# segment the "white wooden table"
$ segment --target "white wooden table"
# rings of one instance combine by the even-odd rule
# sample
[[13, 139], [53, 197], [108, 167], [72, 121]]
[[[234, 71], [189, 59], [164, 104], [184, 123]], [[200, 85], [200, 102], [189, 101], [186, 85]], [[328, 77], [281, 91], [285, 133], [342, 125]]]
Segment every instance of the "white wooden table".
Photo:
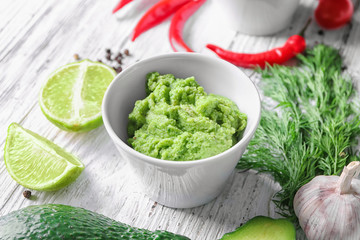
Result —
[[[38, 103], [38, 95], [41, 84], [51, 72], [61, 65], [74, 61], [73, 56], [76, 52], [80, 57], [95, 60], [105, 58], [105, 49], [109, 48], [115, 52], [129, 49], [131, 56], [124, 59], [124, 67], [137, 61], [161, 53], [172, 52], [168, 39], [169, 20], [140, 36], [134, 43], [130, 41], [131, 32], [140, 16], [155, 0], [137, 0], [115, 15], [110, 14], [117, 0], [102, 1], [88, 0], [38, 0], [34, 1], [22, 0], [2, 0], [0, 11], [0, 145], [3, 150], [8, 125], [12, 122], [17, 122], [29, 129], [53, 141], [79, 157], [86, 166], [85, 170], [73, 184], [57, 192], [32, 192], [36, 199], [31, 200], [24, 198], [22, 194], [25, 188], [19, 185], [10, 177], [5, 168], [2, 153], [0, 164], [0, 216], [32, 204], [59, 203], [82, 207], [99, 213], [134, 226], [153, 230], [162, 229], [185, 235], [193, 239], [218, 239], [225, 233], [231, 231], [249, 219], [257, 215], [277, 216], [271, 201], [272, 196], [280, 188], [268, 176], [251, 171], [243, 172], [235, 170], [222, 194], [210, 203], [200, 207], [189, 209], [172, 209], [156, 204], [145, 195], [139, 191], [125, 160], [121, 159], [103, 126], [87, 133], [71, 133], [60, 130], [48, 121], [41, 112]], [[186, 26], [184, 36], [185, 40], [195, 51], [215, 56], [205, 48], [206, 43], [214, 43], [234, 51], [251, 52], [258, 52], [282, 45], [289, 36], [297, 33], [312, 14], [317, 4], [316, 0], [302, 0], [293, 20], [287, 29], [273, 36], [261, 37], [247, 36], [228, 29], [216, 17], [216, 9], [213, 5], [213, 0], [209, 0], [190, 20]], [[313, 22], [307, 31], [306, 37], [309, 45], [322, 42], [341, 49], [347, 70], [356, 82], [360, 82], [360, 0], [355, 0], [355, 13], [352, 23], [339, 30], [319, 32], [320, 28]], [[244, 70], [254, 82], [259, 81], [258, 77], [252, 70]], [[301, 234], [297, 238], [303, 238]]]

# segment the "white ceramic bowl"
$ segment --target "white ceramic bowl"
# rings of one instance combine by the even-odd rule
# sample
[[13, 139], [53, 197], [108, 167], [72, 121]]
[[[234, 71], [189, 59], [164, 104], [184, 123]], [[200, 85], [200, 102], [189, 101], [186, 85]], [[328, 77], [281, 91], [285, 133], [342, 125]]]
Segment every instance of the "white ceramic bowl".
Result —
[[[206, 203], [215, 198], [222, 190], [226, 181], [231, 174], [253, 135], [258, 125], [260, 117], [260, 99], [257, 89], [250, 79], [239, 69], [233, 65], [223, 60], [195, 53], [173, 53], [156, 56], [139, 62], [127, 68], [117, 76], [108, 88], [104, 96], [102, 109], [104, 125], [109, 134], [123, 158], [127, 160], [143, 186], [143, 191], [153, 200], [168, 207], [181, 208], [195, 207]], [[127, 132], [128, 116], [134, 107], [135, 101], [146, 97], [145, 91], [146, 73], [157, 71], [161, 74], [171, 73], [180, 78], [194, 76], [197, 82], [204, 88], [207, 93], [213, 93], [228, 97], [236, 103], [241, 111], [248, 115], [248, 123], [242, 139], [230, 149], [218, 155], [204, 159], [192, 161], [171, 161], [158, 159], [150, 157], [136, 151], [127, 144], [128, 137]]]
[[226, 24], [235, 30], [252, 35], [266, 35], [273, 34], [284, 29], [291, 21], [293, 15], [299, 4], [299, 0], [215, 0], [216, 4], [214, 5], [220, 14], [220, 19], [226, 20]]

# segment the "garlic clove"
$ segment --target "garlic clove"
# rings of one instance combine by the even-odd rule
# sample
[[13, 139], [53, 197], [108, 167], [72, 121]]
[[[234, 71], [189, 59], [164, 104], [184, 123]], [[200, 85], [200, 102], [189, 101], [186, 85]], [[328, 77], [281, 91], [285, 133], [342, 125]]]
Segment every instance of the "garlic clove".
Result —
[[318, 176], [308, 183], [299, 189], [294, 198], [294, 206], [295, 214], [298, 216], [300, 225], [304, 231], [309, 240], [329, 240], [334, 239], [345, 240], [349, 239], [360, 240], [360, 180], [352, 178], [360, 172], [360, 162], [354, 162], [345, 167], [342, 176]]

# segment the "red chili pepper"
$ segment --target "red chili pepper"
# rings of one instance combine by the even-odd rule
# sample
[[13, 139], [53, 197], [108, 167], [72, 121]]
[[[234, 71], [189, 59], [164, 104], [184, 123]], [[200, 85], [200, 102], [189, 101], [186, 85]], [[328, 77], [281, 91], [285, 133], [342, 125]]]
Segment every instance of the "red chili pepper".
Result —
[[253, 68], [258, 66], [264, 68], [267, 64], [271, 65], [276, 64], [281, 64], [292, 58], [298, 54], [304, 51], [306, 47], [306, 42], [303, 36], [302, 36], [305, 30], [310, 23], [310, 19], [299, 35], [294, 35], [287, 39], [286, 43], [282, 47], [278, 47], [268, 51], [254, 54], [238, 53], [226, 50], [219, 47], [211, 44], [207, 44], [207, 48], [215, 52], [219, 57], [232, 63], [235, 65], [246, 68]]
[[113, 14], [115, 13], [123, 7], [129, 3], [133, 1], [134, 0], [120, 0], [113, 10], [112, 12]]
[[346, 23], [350, 21], [353, 14], [354, 8], [353, 4], [351, 0], [320, 0], [318, 5], [315, 11], [315, 18], [318, 24], [322, 27], [326, 29], [334, 29], [339, 28], [346, 24]]
[[193, 0], [184, 5], [176, 12], [171, 21], [169, 33], [169, 38], [171, 46], [175, 52], [179, 51], [178, 48], [184, 51], [190, 52], [194, 51], [188, 47], [182, 38], [183, 28], [186, 22], [202, 5], [202, 4], [206, 2], [206, 0]]
[[133, 41], [141, 34], [151, 28], [159, 24], [165, 20], [173, 14], [185, 4], [191, 1], [192, 0], [160, 0], [160, 1], [151, 7], [142, 17], [137, 24], [133, 32], [132, 41]]

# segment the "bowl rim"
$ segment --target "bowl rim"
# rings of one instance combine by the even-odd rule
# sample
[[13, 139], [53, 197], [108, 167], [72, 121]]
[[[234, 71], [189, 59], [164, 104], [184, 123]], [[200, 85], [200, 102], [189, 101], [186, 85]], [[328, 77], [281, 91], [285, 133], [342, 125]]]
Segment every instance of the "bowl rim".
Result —
[[[146, 161], [150, 163], [162, 166], [181, 166], [185, 167], [197, 165], [215, 161], [237, 150], [241, 146], [251, 140], [259, 124], [261, 116], [261, 100], [259, 92], [254, 82], [240, 69], [234, 65], [224, 60], [198, 53], [181, 52], [176, 52], [174, 53], [165, 53], [150, 57], [134, 63], [125, 69], [115, 77], [108, 87], [104, 95], [102, 105], [102, 116], [105, 128], [111, 138], [116, 144], [120, 145], [123, 150], [129, 152], [129, 154], [134, 155], [138, 158]], [[213, 156], [206, 158], [196, 160], [180, 161], [168, 160], [151, 157], [137, 151], [124, 142], [115, 132], [112, 127], [108, 118], [108, 112], [106, 107], [109, 103], [109, 93], [111, 89], [121, 78], [121, 76], [129, 72], [138, 65], [164, 58], [174, 57], [174, 56], [186, 58], [190, 57], [214, 61], [220, 64], [240, 72], [247, 81], [249, 81], [251, 86], [255, 89], [257, 102], [256, 100], [255, 107], [259, 110], [256, 117], [258, 118], [254, 119], [255, 123], [241, 139], [234, 145], [225, 151]]]

